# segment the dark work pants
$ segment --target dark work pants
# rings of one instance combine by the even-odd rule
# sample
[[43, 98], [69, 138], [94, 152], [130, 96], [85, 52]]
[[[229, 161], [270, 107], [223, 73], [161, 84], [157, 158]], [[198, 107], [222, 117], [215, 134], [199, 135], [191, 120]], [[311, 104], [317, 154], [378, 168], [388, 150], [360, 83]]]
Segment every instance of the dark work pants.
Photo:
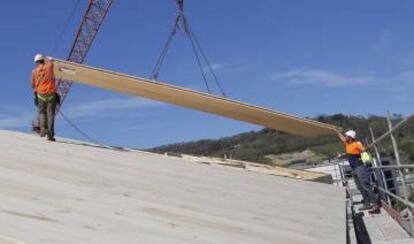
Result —
[[371, 181], [371, 174], [367, 167], [361, 164], [357, 166], [352, 170], [352, 174], [354, 178], [356, 186], [361, 193], [363, 198], [364, 204], [376, 204], [377, 202], [376, 196], [373, 191]]
[[41, 99], [39, 99], [38, 104], [39, 113], [39, 117], [41, 133], [45, 133], [47, 134], [49, 138], [54, 137], [55, 133], [54, 132], [54, 124], [55, 116], [56, 104], [56, 100], [55, 98], [48, 102], [44, 101]]

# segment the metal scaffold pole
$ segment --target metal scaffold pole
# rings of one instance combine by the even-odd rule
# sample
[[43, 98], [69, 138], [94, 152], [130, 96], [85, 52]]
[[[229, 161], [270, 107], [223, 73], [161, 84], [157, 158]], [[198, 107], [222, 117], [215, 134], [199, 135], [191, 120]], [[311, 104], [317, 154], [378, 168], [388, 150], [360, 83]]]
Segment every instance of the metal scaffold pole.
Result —
[[[376, 144], [373, 144], [374, 151], [376, 156], [377, 165], [374, 166], [380, 166], [381, 168], [382, 164], [381, 157]], [[385, 190], [388, 191], [388, 187], [384, 173], [382, 169], [380, 169], [380, 176], [376, 176], [379, 177], [381, 177], [383, 184]], [[371, 127], [369, 128], [370, 132], [372, 141], [375, 142], [375, 138], [373, 129]], [[391, 202], [389, 196], [385, 194], [387, 204], [390, 206], [391, 206]]]
[[[390, 114], [388, 111], [387, 121], [389, 130], [389, 134], [391, 139], [395, 157], [397, 166], [398, 166], [397, 171], [399, 174], [401, 181], [401, 187], [403, 192], [403, 196], [405, 200], [405, 201], [409, 202], [408, 192], [407, 191], [404, 173], [402, 169], [401, 167], [400, 169], [401, 164], [400, 157], [396, 140], [392, 132], [393, 128]], [[413, 233], [414, 227], [413, 219], [412, 210], [410, 206], [407, 206], [408, 210], [408, 216], [410, 224], [410, 232]]]

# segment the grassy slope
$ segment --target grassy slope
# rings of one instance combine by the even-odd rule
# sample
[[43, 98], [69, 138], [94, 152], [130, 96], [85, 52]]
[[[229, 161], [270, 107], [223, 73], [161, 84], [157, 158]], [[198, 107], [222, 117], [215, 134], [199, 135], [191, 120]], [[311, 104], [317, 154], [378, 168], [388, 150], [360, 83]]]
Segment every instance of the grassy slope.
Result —
[[[263, 130], [249, 132], [214, 140], [202, 140], [194, 142], [190, 142], [173, 144], [150, 149], [149, 151], [162, 153], [165, 152], [174, 152], [195, 155], [199, 155], [221, 157], [227, 156], [236, 159], [264, 163], [272, 163], [274, 157], [281, 154], [302, 152], [309, 149], [313, 154], [308, 160], [321, 161], [326, 158], [332, 157], [343, 150], [343, 147], [335, 136], [327, 136], [315, 138], [307, 138], [291, 135], [273, 130], [269, 129], [261, 129]], [[339, 114], [328, 116], [325, 115], [314, 118], [319, 121], [340, 126], [346, 130], [351, 128], [357, 131], [361, 141], [365, 143], [365, 139], [369, 138], [369, 127], [373, 128], [377, 136], [383, 134], [387, 129], [386, 121], [384, 117], [374, 116], [362, 117], [364, 116], [347, 116]], [[406, 158], [410, 158], [414, 162], [414, 119], [412, 119], [399, 130], [395, 134], [399, 142], [400, 148]], [[387, 139], [381, 148], [382, 153], [387, 154], [391, 153], [390, 143]], [[401, 119], [400, 116], [395, 115], [393, 119], [396, 122]]]

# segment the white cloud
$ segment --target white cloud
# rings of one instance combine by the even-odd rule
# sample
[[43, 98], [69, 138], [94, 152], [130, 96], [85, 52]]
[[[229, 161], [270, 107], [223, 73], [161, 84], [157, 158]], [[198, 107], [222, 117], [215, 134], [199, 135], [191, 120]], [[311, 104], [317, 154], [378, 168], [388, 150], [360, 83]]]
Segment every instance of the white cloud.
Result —
[[410, 50], [412, 51], [409, 51], [406, 55], [404, 59], [404, 63], [408, 65], [410, 65], [414, 64], [414, 50]]
[[0, 114], [0, 128], [17, 128], [30, 127], [31, 123], [31, 122], [34, 118], [34, 112], [32, 113], [25, 113], [14, 115]]
[[371, 46], [371, 48], [375, 50], [379, 50], [385, 47], [392, 41], [393, 37], [392, 32], [388, 30], [383, 30], [375, 41]]
[[414, 80], [414, 70], [407, 70], [409, 71], [404, 71], [400, 73], [397, 77], [398, 79], [408, 82], [408, 81], [413, 82]]
[[389, 81], [390, 85], [386, 86], [389, 93], [390, 98], [395, 102], [405, 103], [408, 107], [409, 106], [414, 103], [413, 102], [413, 97], [410, 91], [414, 90], [414, 70], [409, 70], [401, 72], [395, 76], [390, 78]]
[[[219, 71], [219, 74], [216, 75], [223, 74], [231, 74], [242, 73], [250, 71], [257, 69], [257, 66], [252, 64], [244, 64], [224, 63], [220, 63], [216, 62], [218, 63], [213, 63], [210, 65], [213, 71], [215, 72]], [[189, 74], [199, 74], [199, 69], [193, 66], [191, 66], [191, 68], [188, 67], [184, 69], [185, 72]], [[205, 66], [202, 66], [203, 71], [209, 75], [211, 75], [209, 67], [207, 65], [203, 65]]]
[[125, 110], [142, 108], [146, 107], [159, 106], [163, 104], [155, 101], [139, 98], [127, 98], [125, 99], [113, 99], [97, 100], [70, 107], [66, 110], [66, 114], [71, 118], [76, 118], [92, 116], [102, 113], [107, 113], [111, 111], [118, 110]]
[[[220, 63], [214, 63], [210, 65], [210, 66], [213, 71], [221, 69], [226, 66], [224, 65], [226, 64]], [[203, 69], [205, 72], [209, 72], [210, 70], [208, 66], [206, 64], [203, 68]]]
[[29, 111], [13, 105], [4, 105], [0, 107], [0, 128], [18, 128], [29, 127], [35, 115], [35, 110], [31, 111]]
[[254, 70], [258, 67], [252, 64], [243, 64], [241, 65], [235, 65], [231, 67], [228, 67], [222, 72], [228, 74], [233, 74], [249, 72]]
[[363, 84], [369, 82], [373, 80], [373, 78], [369, 76], [352, 76], [346, 76], [336, 73], [330, 71], [315, 69], [296, 69], [280, 72], [275, 73], [270, 76], [271, 79], [279, 81], [284, 81], [294, 85], [313, 84], [320, 84], [328, 86], [343, 86], [359, 84]]
[[152, 122], [152, 123], [143, 124], [135, 125], [127, 127], [123, 127], [119, 130], [123, 132], [141, 131], [150, 129], [163, 128], [174, 125], [176, 123], [166, 122], [155, 122], [157, 123]]
[[[99, 114], [107, 114], [116, 110], [125, 110], [136, 109], [155, 106], [162, 106], [162, 103], [157, 102], [141, 98], [127, 98], [125, 99], [113, 99], [97, 100], [77, 105], [73, 105], [66, 109], [64, 107], [64, 113], [70, 118], [77, 118], [95, 116]], [[10, 106], [0, 106], [0, 128], [17, 128], [30, 127], [32, 121], [35, 117], [36, 113], [36, 108], [33, 107], [33, 110], [28, 110], [22, 107]]]

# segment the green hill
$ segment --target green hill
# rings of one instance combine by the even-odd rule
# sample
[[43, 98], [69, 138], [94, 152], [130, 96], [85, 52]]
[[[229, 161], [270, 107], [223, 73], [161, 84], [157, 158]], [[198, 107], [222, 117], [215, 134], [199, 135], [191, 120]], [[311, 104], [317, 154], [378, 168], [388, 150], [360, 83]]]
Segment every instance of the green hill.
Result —
[[[266, 128], [259, 131], [253, 131], [219, 139], [213, 140], [203, 140], [192, 142], [186, 142], [162, 146], [150, 149], [148, 151], [160, 153], [170, 152], [187, 154], [220, 157], [224, 157], [261, 163], [282, 165], [286, 166], [300, 162], [314, 164], [335, 156], [339, 153], [343, 151], [343, 146], [336, 136], [326, 136], [314, 138], [309, 138], [292, 135]], [[387, 127], [386, 118], [372, 115], [368, 116], [348, 116], [340, 114], [335, 115], [322, 115], [313, 119], [323, 122], [339, 126], [345, 129], [353, 129], [357, 131], [358, 135], [358, 139], [365, 143], [369, 137], [369, 127], [372, 127], [377, 137], [387, 131]], [[395, 133], [404, 159], [414, 161], [414, 119], [412, 118]], [[390, 140], [385, 140], [380, 147], [382, 154], [391, 155], [392, 151]], [[399, 115], [394, 115], [392, 120], [395, 124], [403, 118]]]

